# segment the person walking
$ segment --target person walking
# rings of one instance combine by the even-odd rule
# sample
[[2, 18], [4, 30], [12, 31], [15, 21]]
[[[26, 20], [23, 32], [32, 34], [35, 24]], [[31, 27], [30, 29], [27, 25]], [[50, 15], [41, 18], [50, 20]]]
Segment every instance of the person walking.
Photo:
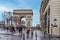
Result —
[[8, 33], [8, 31], [9, 27], [6, 27]]
[[26, 33], [27, 34], [27, 38], [29, 38], [29, 36], [30, 30], [28, 29]]
[[31, 38], [33, 38], [33, 29], [31, 32]]
[[22, 37], [22, 27], [19, 27], [18, 32], [19, 30], [19, 36], [21, 34]]

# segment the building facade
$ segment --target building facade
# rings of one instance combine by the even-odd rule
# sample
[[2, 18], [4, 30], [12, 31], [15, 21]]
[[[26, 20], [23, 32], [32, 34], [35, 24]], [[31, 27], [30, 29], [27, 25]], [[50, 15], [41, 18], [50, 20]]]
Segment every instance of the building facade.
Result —
[[5, 27], [5, 22], [4, 21], [0, 21], [0, 26], [1, 28]]
[[45, 32], [51, 34], [49, 35], [59, 36], [60, 34], [60, 20], [59, 22], [60, 18], [60, 0], [42, 0], [40, 12], [40, 22], [41, 24], [40, 25], [42, 29], [43, 30], [47, 29], [47, 32]]

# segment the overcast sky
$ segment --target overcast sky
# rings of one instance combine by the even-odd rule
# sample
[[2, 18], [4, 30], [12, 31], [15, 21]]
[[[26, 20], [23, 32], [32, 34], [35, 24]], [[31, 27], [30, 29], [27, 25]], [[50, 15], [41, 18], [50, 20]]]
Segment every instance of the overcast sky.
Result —
[[40, 23], [39, 20], [40, 20], [40, 16], [39, 12], [40, 8], [41, 0], [0, 0], [0, 22], [2, 19], [2, 13], [5, 11], [11, 11], [15, 9], [32, 9], [33, 11], [33, 18], [32, 16], [33, 20], [32, 24], [33, 26]]

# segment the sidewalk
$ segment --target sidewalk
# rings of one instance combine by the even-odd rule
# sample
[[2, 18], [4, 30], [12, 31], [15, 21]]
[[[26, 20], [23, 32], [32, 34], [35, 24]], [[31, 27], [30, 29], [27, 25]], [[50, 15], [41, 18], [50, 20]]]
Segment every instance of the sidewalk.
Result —
[[45, 40], [49, 40], [50, 36], [47, 32], [46, 34], [45, 32], [44, 37]]
[[0, 35], [11, 35], [11, 32], [9, 32], [2, 30], [4, 31], [0, 31]]

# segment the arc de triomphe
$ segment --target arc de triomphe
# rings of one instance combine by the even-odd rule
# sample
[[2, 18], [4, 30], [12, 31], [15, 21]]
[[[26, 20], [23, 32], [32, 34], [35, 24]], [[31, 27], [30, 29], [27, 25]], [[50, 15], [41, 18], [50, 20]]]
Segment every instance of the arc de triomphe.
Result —
[[32, 21], [33, 11], [29, 9], [23, 9], [19, 10], [13, 10], [14, 22], [16, 25], [17, 23], [17, 22], [21, 20], [21, 18], [25, 17], [24, 18], [26, 19], [26, 23], [25, 21], [26, 25], [24, 26], [31, 27], [32, 25]]

